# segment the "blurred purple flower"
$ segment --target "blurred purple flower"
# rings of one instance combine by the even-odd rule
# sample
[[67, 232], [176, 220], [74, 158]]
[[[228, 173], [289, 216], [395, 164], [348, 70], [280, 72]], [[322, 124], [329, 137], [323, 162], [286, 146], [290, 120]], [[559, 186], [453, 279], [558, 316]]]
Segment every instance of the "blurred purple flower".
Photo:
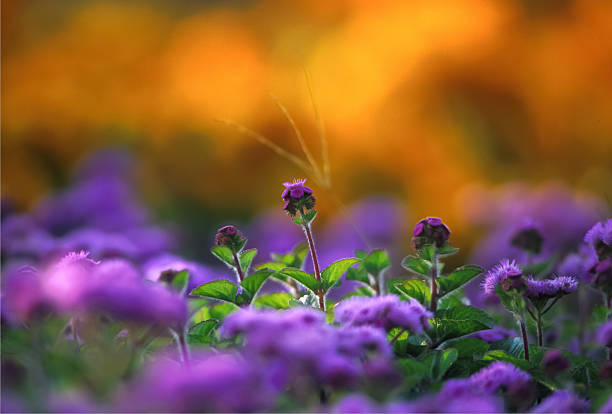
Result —
[[2, 250], [3, 255], [11, 257], [23, 257], [35, 259], [41, 258], [56, 248], [56, 241], [48, 232], [38, 227], [37, 226], [31, 216], [25, 214], [21, 215], [11, 215], [3, 219], [1, 228]]
[[514, 331], [509, 330], [500, 326], [496, 326], [491, 329], [479, 331], [472, 334], [470, 336], [490, 343], [495, 342], [506, 339], [512, 337], [516, 335]]
[[184, 270], [189, 270], [189, 280], [187, 290], [188, 292], [205, 283], [215, 280], [223, 279], [230, 280], [229, 277], [222, 272], [217, 272], [210, 268], [195, 262], [189, 261], [177, 256], [170, 254], [161, 254], [150, 259], [142, 265], [145, 279], [150, 281], [157, 282], [162, 274], [169, 271], [177, 273]]
[[582, 413], [590, 411], [590, 405], [587, 400], [584, 399], [577, 396], [570, 391], [566, 390], [559, 390], [554, 392], [530, 411], [533, 413]]
[[2, 313], [9, 321], [16, 322], [23, 322], [27, 321], [38, 314], [47, 312], [53, 309], [53, 305], [40, 289], [41, 282], [39, 273], [35, 268], [25, 265], [14, 265], [4, 270], [2, 288]]
[[570, 365], [570, 363], [568, 359], [564, 357], [561, 351], [557, 349], [552, 349], [546, 353], [543, 359], [542, 363], [544, 370], [546, 374], [552, 377], [568, 369]]
[[363, 413], [380, 413], [385, 412], [376, 403], [364, 395], [358, 394], [349, 394], [341, 399], [331, 410], [331, 412], [340, 414], [345, 413], [349, 414], [352, 413], [356, 414]]
[[397, 295], [386, 295], [377, 297], [352, 297], [344, 300], [335, 308], [335, 321], [348, 326], [354, 326], [371, 325], [389, 330], [397, 327], [407, 329], [414, 333], [421, 333], [426, 329], [430, 328], [428, 319], [434, 315], [425, 309], [419, 302], [411, 298], [409, 302], [400, 300]]
[[521, 390], [526, 388], [531, 382], [531, 378], [528, 374], [509, 363], [496, 361], [474, 374], [470, 378], [470, 383], [474, 386], [488, 393], [494, 393], [500, 389], [504, 389], [510, 392]]
[[207, 355], [194, 354], [190, 366], [183, 366], [173, 361], [159, 360], [148, 366], [141, 377], [134, 381], [119, 398], [117, 409], [126, 412], [246, 412], [267, 412], [273, 409], [277, 393], [264, 378], [258, 368], [238, 356], [225, 354]]
[[612, 321], [603, 324], [598, 328], [596, 336], [596, 341], [603, 346], [612, 348]]
[[558, 273], [571, 276], [584, 283], [589, 284], [593, 282], [594, 274], [589, 271], [597, 264], [597, 256], [593, 250], [584, 245], [580, 245], [578, 253], [572, 253], [566, 256], [562, 262], [558, 266]]

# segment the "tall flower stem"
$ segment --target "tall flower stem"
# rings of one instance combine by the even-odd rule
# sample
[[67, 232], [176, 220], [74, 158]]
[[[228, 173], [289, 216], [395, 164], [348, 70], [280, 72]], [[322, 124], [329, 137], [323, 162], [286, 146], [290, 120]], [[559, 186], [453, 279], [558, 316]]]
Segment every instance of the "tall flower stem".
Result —
[[543, 335], [542, 316], [538, 311], [536, 323], [537, 330], [537, 334], [538, 346], [542, 347], [543, 345]]
[[184, 333], [179, 333], [178, 335], [178, 339], [179, 347], [183, 361], [185, 365], [189, 365], [190, 358], [189, 355], [188, 345], [187, 345]]
[[437, 290], [437, 284], [436, 280], [438, 276], [439, 263], [437, 254], [434, 252], [433, 265], [431, 272], [431, 304], [430, 308], [431, 312], [436, 312], [438, 303]]
[[[316, 280], [319, 282], [321, 281], [321, 275], [313, 237], [310, 224], [304, 219], [304, 215], [302, 213], [302, 219], [305, 224], [303, 224], [303, 229], [306, 236], [309, 247], [310, 254], [313, 262], [314, 271]], [[321, 310], [325, 311], [325, 304], [324, 293], [321, 289], [317, 293], [319, 299], [319, 303]]]
[[525, 324], [523, 320], [520, 320], [521, 331], [523, 339], [524, 351], [525, 356], [525, 360], [529, 361], [530, 360], [529, 353], [529, 346], [528, 341], [526, 328]]
[[234, 261], [235, 266], [234, 266], [238, 276], [240, 284], [243, 281], [244, 277], [244, 276], [240, 263], [239, 259], [237, 255], [233, 250], [232, 253]]

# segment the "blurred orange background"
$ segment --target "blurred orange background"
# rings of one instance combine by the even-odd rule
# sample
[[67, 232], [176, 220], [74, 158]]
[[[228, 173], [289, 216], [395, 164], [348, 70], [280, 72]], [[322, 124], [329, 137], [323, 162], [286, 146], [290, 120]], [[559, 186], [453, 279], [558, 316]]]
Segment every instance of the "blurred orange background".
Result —
[[[137, 154], [139, 179], [144, 198], [159, 209], [205, 206], [221, 215], [247, 217], [255, 211], [280, 205], [281, 183], [305, 173], [253, 139], [218, 121], [225, 118], [256, 131], [304, 159], [293, 131], [271, 94], [287, 107], [319, 161], [321, 146], [304, 70], [311, 74], [313, 94], [328, 136], [333, 190], [346, 204], [371, 194], [391, 193], [410, 206], [410, 221], [429, 214], [444, 217], [459, 231], [464, 224], [460, 210], [468, 194], [518, 180], [534, 187], [551, 181], [610, 200], [612, 177], [612, 1], [465, 0], [439, 1], [296, 0], [292, 1], [67, 1], [2, 1], [2, 194], [26, 209], [52, 189], [65, 185], [76, 162], [92, 150], [110, 145], [127, 147]], [[321, 191], [320, 209], [330, 212], [336, 208]], [[320, 191], [312, 177], [308, 177], [315, 191]]]

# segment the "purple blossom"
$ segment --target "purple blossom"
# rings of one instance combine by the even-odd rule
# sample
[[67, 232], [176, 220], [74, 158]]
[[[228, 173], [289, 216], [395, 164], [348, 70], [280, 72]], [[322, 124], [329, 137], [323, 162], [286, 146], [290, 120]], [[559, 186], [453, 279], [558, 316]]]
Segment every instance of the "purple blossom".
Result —
[[159, 281], [161, 276], [166, 272], [178, 273], [184, 270], [189, 271], [189, 280], [187, 290], [188, 292], [203, 284], [215, 280], [224, 279], [231, 280], [223, 273], [214, 271], [213, 269], [198, 263], [186, 260], [178, 256], [166, 253], [154, 257], [145, 262], [142, 266], [145, 279], [154, 282]]
[[351, 394], [344, 397], [332, 408], [331, 412], [340, 414], [343, 413], [353, 413], [357, 414], [362, 413], [379, 413], [384, 412], [380, 406], [366, 396], [359, 394]]
[[271, 385], [266, 381], [258, 367], [239, 357], [227, 354], [201, 355], [195, 354], [189, 367], [183, 366], [173, 361], [159, 360], [146, 367], [144, 374], [135, 380], [119, 398], [117, 409], [124, 412], [267, 412], [273, 409], [277, 393]]
[[2, 287], [2, 314], [7, 317], [10, 321], [17, 322], [24, 322], [34, 317], [38, 314], [44, 313], [53, 309], [53, 305], [40, 289], [40, 275], [37, 269], [27, 265], [15, 265], [5, 270]]
[[551, 298], [569, 294], [575, 292], [578, 286], [578, 282], [575, 278], [568, 276], [559, 276], [552, 279], [539, 280], [535, 280], [531, 277], [527, 279], [527, 287], [526, 296], [530, 298]]
[[525, 218], [512, 236], [510, 240], [511, 245], [518, 248], [533, 254], [538, 254], [541, 252], [543, 240], [542, 233], [542, 229], [540, 223], [530, 218]]
[[284, 182], [285, 189], [282, 194], [282, 198], [284, 201], [283, 209], [288, 212], [291, 216], [295, 216], [299, 212], [304, 212], [304, 210], [310, 210], [314, 208], [315, 203], [315, 199], [313, 195], [313, 191], [309, 188], [305, 186], [306, 179], [294, 179], [293, 182]]
[[294, 179], [293, 182], [287, 182], [283, 183], [285, 189], [282, 194], [282, 199], [286, 200], [290, 198], [298, 199], [302, 197], [306, 194], [313, 194], [312, 190], [304, 185], [307, 179]]
[[582, 413], [590, 411], [590, 405], [587, 400], [579, 397], [570, 391], [566, 390], [559, 390], [554, 392], [530, 411], [533, 413]]
[[[482, 281], [482, 286], [485, 296], [491, 297], [495, 295], [495, 286], [500, 285], [504, 285], [509, 280], [517, 279], [522, 276], [522, 272], [515, 260], [503, 259], [499, 264], [494, 267], [487, 273], [483, 282]], [[506, 285], [509, 287], [512, 285]]]
[[415, 249], [420, 249], [425, 245], [434, 244], [438, 247], [442, 246], [447, 242], [450, 235], [450, 229], [444, 224], [440, 218], [434, 217], [427, 217], [420, 220], [416, 225], [413, 231], [413, 244]]
[[377, 297], [352, 297], [341, 302], [335, 309], [335, 321], [348, 326], [354, 326], [371, 325], [389, 330], [396, 327], [407, 329], [414, 333], [422, 333], [424, 329], [430, 329], [428, 318], [433, 317], [433, 314], [425, 309], [419, 302], [411, 298], [410, 301], [402, 301], [395, 295], [386, 295]]
[[596, 341], [603, 346], [612, 348], [612, 320], [611, 322], [607, 322], [603, 324], [598, 328], [596, 336]]
[[601, 413], [611, 413], [612, 411], [612, 395], [605, 404], [600, 408], [598, 412]]
[[500, 326], [496, 326], [491, 329], [479, 331], [472, 334], [470, 336], [484, 341], [490, 343], [495, 342], [509, 338], [515, 336], [515, 332]]
[[528, 374], [511, 364], [506, 362], [496, 361], [474, 374], [470, 378], [470, 383], [475, 387], [482, 390], [487, 393], [494, 393], [500, 389], [503, 389], [512, 392], [524, 389], [529, 386], [531, 379]]
[[590, 270], [596, 266], [598, 259], [594, 251], [585, 245], [581, 245], [578, 253], [572, 253], [566, 256], [564, 260], [558, 265], [558, 273], [574, 277], [581, 282], [588, 284], [592, 283], [595, 275]]
[[2, 253], [11, 257], [23, 257], [37, 259], [43, 257], [56, 248], [56, 241], [48, 232], [38, 227], [30, 215], [11, 215], [2, 220], [1, 232], [2, 246]]
[[603, 221], [597, 223], [585, 234], [584, 241], [589, 244], [595, 248], [601, 243], [602, 243], [608, 246], [612, 246], [612, 219], [607, 219], [605, 222]]

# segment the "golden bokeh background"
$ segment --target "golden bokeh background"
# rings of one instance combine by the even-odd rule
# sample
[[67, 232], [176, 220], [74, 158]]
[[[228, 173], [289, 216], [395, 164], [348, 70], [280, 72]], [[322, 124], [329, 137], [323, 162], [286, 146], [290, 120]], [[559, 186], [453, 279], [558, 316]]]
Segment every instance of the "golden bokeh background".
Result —
[[[476, 188], [489, 189], [516, 180], [536, 187], [552, 181], [609, 200], [612, 194], [612, 2], [591, 0], [561, 1], [512, 0], [398, 1], [339, 0], [247, 1], [7, 1], [2, 2], [2, 110], [2, 194], [26, 209], [51, 190], [65, 184], [75, 163], [90, 151], [111, 145], [129, 148], [136, 154], [142, 194], [154, 206], [189, 205], [241, 216], [280, 204], [281, 182], [304, 173], [253, 139], [218, 121], [224, 118], [251, 128], [304, 159], [294, 134], [273, 96], [289, 110], [319, 160], [321, 147], [304, 71], [310, 73], [314, 97], [328, 136], [333, 190], [346, 204], [371, 194], [391, 193], [409, 206], [411, 220], [425, 214], [443, 216], [461, 230], [464, 198]], [[320, 207], [325, 212], [336, 208], [321, 194]]]

